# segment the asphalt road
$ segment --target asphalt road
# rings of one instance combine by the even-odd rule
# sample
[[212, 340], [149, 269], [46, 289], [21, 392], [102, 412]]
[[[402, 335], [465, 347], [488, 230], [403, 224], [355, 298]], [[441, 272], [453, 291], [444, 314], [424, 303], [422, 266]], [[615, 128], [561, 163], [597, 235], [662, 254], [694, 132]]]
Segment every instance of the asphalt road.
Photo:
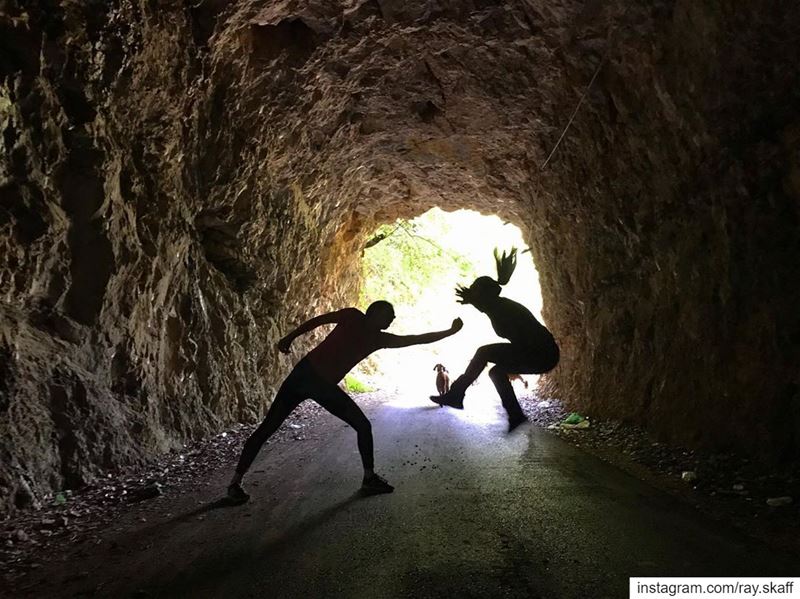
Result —
[[[193, 496], [163, 498], [144, 524], [135, 514], [108, 534], [103, 543], [53, 570], [50, 589], [37, 587], [44, 594], [60, 588], [59, 596], [159, 597], [388, 598], [400, 597], [627, 598], [630, 576], [797, 576], [797, 566], [725, 525], [708, 521], [691, 508], [537, 428], [528, 426], [508, 436], [498, 402], [490, 396], [469, 398], [464, 412], [435, 407], [422, 398], [395, 396], [364, 401], [376, 437], [376, 469], [397, 487], [392, 495], [361, 498], [356, 494], [361, 475], [354, 432], [333, 418], [326, 418], [303, 440], [270, 445], [260, 454], [246, 483], [253, 499], [245, 506], [219, 508], [214, 502], [228, 473], [220, 472]], [[88, 572], [71, 580], [68, 570]]]

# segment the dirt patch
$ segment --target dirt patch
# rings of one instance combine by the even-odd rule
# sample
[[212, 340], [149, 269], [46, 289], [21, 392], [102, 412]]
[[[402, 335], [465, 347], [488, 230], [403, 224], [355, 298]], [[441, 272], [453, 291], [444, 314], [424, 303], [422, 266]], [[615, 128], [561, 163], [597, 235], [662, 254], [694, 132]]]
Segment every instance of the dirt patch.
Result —
[[[201, 484], [214, 470], [235, 464], [244, 442], [256, 425], [239, 425], [208, 439], [186, 445], [182, 450], [162, 455], [140, 468], [121, 471], [111, 471], [77, 491], [65, 491], [48, 496], [41, 509], [21, 513], [0, 522], [0, 563], [3, 579], [10, 585], [16, 584], [26, 575], [75, 547], [92, 545], [100, 534], [135, 505], [160, 497], [178, 495]], [[315, 428], [319, 415], [325, 411], [315, 403], [308, 401], [301, 404], [267, 443], [271, 445], [306, 440]]]
[[[570, 412], [556, 399], [544, 399], [531, 392], [520, 397], [520, 402], [533, 423], [547, 429], [565, 440], [668, 493], [690, 503], [710, 518], [732, 524], [780, 551], [800, 554], [800, 464], [791, 464], [770, 469], [746, 456], [731, 452], [703, 452], [658, 442], [641, 427], [617, 421], [589, 418], [589, 428], [567, 429], [559, 426]], [[790, 504], [773, 506], [767, 503], [785, 503], [775, 499], [792, 497]]]

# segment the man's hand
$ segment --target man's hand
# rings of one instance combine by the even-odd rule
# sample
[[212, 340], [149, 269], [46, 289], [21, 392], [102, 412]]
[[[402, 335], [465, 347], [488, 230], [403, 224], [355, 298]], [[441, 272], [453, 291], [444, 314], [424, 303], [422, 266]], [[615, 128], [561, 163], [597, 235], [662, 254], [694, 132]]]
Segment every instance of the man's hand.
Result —
[[455, 333], [461, 330], [463, 326], [463, 322], [461, 318], [457, 318], [453, 320], [451, 327], [452, 332]]
[[277, 343], [277, 347], [279, 351], [285, 354], [289, 354], [291, 344], [293, 340], [292, 338], [287, 336], [283, 338]]

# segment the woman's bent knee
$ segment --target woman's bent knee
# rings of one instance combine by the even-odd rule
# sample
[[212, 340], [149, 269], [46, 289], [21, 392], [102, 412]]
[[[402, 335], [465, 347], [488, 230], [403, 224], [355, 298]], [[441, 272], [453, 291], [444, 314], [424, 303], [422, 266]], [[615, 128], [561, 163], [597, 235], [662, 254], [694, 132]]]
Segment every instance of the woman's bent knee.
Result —
[[491, 346], [479, 346], [475, 352], [474, 357], [480, 359], [485, 359], [491, 350]]
[[508, 374], [507, 370], [499, 365], [495, 365], [490, 369], [488, 374], [492, 380], [499, 380], [505, 378], [507, 378]]

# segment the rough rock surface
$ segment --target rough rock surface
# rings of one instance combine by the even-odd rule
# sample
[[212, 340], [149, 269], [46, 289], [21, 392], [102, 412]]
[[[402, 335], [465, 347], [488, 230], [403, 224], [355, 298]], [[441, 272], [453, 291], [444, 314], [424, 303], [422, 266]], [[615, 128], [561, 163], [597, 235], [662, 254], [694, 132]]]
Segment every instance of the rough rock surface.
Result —
[[[0, 9], [0, 510], [26, 507], [49, 491], [80, 486], [104, 469], [133, 462], [260, 415], [290, 361], [273, 348], [282, 331], [311, 313], [350, 301], [357, 287], [361, 243], [377, 223], [437, 206], [494, 212], [524, 229], [540, 272], [547, 321], [563, 345], [563, 362], [547, 381], [548, 391], [587, 413], [638, 421], [661, 438], [696, 446], [739, 448], [767, 459], [791, 459], [800, 453], [800, 311], [800, 226], [800, 72], [796, 67], [800, 5], [704, 1], [373, 0], [343, 1], [126, 0], [78, 2], [4, 0]], [[585, 100], [551, 160], [542, 168], [584, 93]]]

